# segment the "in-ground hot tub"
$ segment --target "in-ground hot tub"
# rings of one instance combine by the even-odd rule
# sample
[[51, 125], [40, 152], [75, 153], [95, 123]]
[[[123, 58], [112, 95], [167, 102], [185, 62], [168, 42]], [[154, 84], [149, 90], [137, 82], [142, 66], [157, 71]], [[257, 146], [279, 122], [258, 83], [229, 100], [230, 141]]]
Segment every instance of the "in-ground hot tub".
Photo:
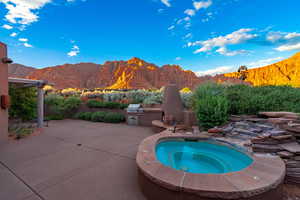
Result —
[[139, 183], [144, 195], [150, 200], [164, 200], [168, 199], [185, 200], [189, 200], [196, 199], [200, 200], [221, 199], [239, 199], [264, 200], [266, 199], [279, 200], [283, 199], [283, 193], [281, 189], [281, 184], [285, 176], [285, 166], [282, 160], [277, 157], [262, 157], [254, 156], [236, 146], [220, 141], [213, 140], [205, 138], [190, 136], [184, 136], [180, 134], [176, 134], [166, 131], [162, 133], [147, 138], [140, 144], [136, 160], [138, 165]]
[[172, 168], [177, 170], [181, 170], [190, 173], [222, 174], [223, 173], [237, 172], [247, 167], [252, 164], [253, 160], [250, 156], [243, 152], [230, 147], [211, 140], [197, 140], [193, 141], [187, 140], [173, 140], [160, 141], [156, 146], [156, 156], [159, 161], [164, 165]]

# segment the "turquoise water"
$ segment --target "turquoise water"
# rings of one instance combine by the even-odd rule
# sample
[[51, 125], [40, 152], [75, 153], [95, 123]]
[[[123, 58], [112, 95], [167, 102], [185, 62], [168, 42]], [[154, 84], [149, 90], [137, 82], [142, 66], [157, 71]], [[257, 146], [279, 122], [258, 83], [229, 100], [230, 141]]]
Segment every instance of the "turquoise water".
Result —
[[219, 144], [215, 142], [207, 141], [199, 141], [195, 142], [189, 141], [176, 141], [171, 140], [160, 142], [156, 147], [156, 156], [159, 161], [166, 166], [179, 170], [185, 171], [191, 173], [202, 173], [219, 174], [239, 171], [245, 168], [250, 165], [253, 161], [251, 157], [246, 154], [228, 146]]

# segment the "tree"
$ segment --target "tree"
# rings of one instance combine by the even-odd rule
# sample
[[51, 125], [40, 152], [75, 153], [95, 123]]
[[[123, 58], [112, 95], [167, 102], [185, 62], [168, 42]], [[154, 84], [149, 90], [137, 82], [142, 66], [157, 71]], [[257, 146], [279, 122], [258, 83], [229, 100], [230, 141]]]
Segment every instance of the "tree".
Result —
[[248, 68], [244, 65], [243, 65], [239, 67], [238, 71], [239, 75], [239, 79], [242, 80], [246, 80], [247, 78], [248, 72]]

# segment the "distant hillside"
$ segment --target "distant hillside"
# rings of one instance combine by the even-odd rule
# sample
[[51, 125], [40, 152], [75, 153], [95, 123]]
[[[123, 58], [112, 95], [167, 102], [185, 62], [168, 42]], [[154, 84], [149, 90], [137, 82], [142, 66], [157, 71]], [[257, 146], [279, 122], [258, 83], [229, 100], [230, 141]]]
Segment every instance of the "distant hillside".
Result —
[[[246, 80], [256, 86], [267, 85], [289, 85], [295, 87], [300, 87], [300, 52], [287, 59], [277, 63], [263, 67], [248, 70], [246, 76]], [[237, 72], [232, 73], [224, 74], [224, 76], [229, 77], [238, 78], [241, 74]]]
[[170, 83], [176, 83], [181, 88], [187, 87], [194, 88], [198, 85], [206, 81], [211, 80], [218, 82], [228, 81], [233, 82], [242, 83], [242, 81], [231, 78], [228, 78], [221, 75], [214, 77], [209, 76], [203, 77], [197, 77], [194, 72], [187, 70], [183, 70], [180, 66], [174, 65], [165, 65], [160, 67], [137, 58], [133, 58], [127, 61], [110, 61], [103, 64], [103, 65], [91, 63], [68, 64], [40, 69], [26, 68], [19, 68], [23, 69], [23, 73], [11, 70], [10, 76], [23, 77], [31, 79], [47, 80], [51, 83], [55, 83], [55, 88], [59, 89], [68, 88], [96, 88], [119, 89], [149, 89], [160, 88]]
[[9, 72], [10, 77], [17, 77], [24, 78], [30, 74], [32, 72], [36, 70], [35, 68], [29, 67], [19, 64], [10, 64], [8, 70], [8, 74]]

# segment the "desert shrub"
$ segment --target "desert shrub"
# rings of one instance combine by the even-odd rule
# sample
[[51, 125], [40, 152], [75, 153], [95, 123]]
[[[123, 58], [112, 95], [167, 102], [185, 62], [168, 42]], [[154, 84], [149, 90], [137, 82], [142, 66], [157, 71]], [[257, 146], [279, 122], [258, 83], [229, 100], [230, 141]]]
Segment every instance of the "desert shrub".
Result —
[[96, 100], [88, 100], [87, 102], [87, 106], [91, 108], [100, 108], [117, 109], [123, 109], [128, 107], [128, 104], [125, 104], [117, 102], [104, 102]]
[[194, 92], [192, 97], [191, 98], [191, 105], [195, 110], [196, 108], [197, 102], [201, 99], [202, 99], [209, 96], [223, 96], [225, 91], [225, 86], [218, 84], [208, 82], [208, 83], [200, 85]]
[[92, 118], [92, 114], [94, 113], [90, 112], [79, 112], [81, 113], [77, 113], [74, 117], [78, 119], [90, 121]]
[[80, 107], [81, 102], [80, 98], [76, 97], [67, 97], [69, 98], [65, 98], [62, 105], [63, 111], [65, 116], [70, 116], [71, 112], [74, 112], [74, 110], [78, 109], [79, 105]]
[[81, 92], [79, 89], [75, 88], [65, 88], [67, 89], [63, 89], [61, 92], [62, 95], [67, 96], [79, 95]]
[[112, 109], [116, 109], [120, 108], [120, 103], [116, 102], [104, 102], [104, 108]]
[[15, 126], [13, 127], [9, 127], [9, 136], [14, 138], [15, 139], [20, 139], [24, 138], [28, 136], [34, 132], [34, 128], [30, 127]]
[[37, 112], [37, 93], [36, 88], [18, 88], [14, 85], [10, 85], [9, 90], [9, 94], [11, 98], [11, 105], [9, 109], [9, 114], [10, 118], [19, 118], [25, 121], [31, 120], [36, 118]]
[[106, 112], [95, 112], [93, 113], [92, 113], [91, 117], [91, 121], [96, 122], [104, 122], [104, 119], [106, 115]]
[[125, 121], [125, 117], [123, 114], [111, 112], [80, 112], [82, 113], [77, 113], [74, 117], [78, 119], [90, 121], [97, 122], [115, 123], [120, 123]]
[[191, 108], [192, 104], [192, 101], [193, 93], [180, 93], [181, 98], [184, 106], [186, 108]]
[[223, 96], [207, 96], [199, 100], [196, 104], [196, 115], [200, 126], [206, 129], [221, 125], [225, 123], [227, 121], [228, 117], [228, 103], [227, 99]]
[[186, 87], [184, 89], [183, 87], [180, 91], [180, 93], [191, 93], [192, 92], [190, 88]]
[[72, 97], [65, 98], [59, 95], [55, 94], [51, 94], [45, 97], [45, 104], [46, 104], [49, 110], [49, 114], [48, 117], [53, 119], [53, 120], [57, 118], [57, 119], [61, 119], [72, 116], [73, 111], [74, 113], [79, 106], [80, 106], [81, 102], [80, 98], [71, 96]]
[[139, 104], [143, 103], [144, 100], [149, 96], [151, 92], [145, 91], [147, 90], [138, 90], [134, 91], [130, 91], [126, 93], [126, 98], [130, 100], [131, 102], [135, 104]]
[[143, 104], [149, 104], [147, 105], [152, 104], [162, 104], [163, 98], [162, 93], [154, 92], [156, 93], [153, 93], [144, 99]]
[[123, 114], [118, 113], [114, 113], [110, 112], [112, 113], [107, 113], [104, 118], [104, 122], [109, 123], [120, 123], [125, 121], [125, 118]]
[[47, 120], [63, 120], [64, 118], [63, 114], [51, 114], [47, 116], [44, 118]]
[[254, 87], [242, 85], [236, 85], [234, 86], [230, 86], [226, 88], [226, 97], [229, 102], [229, 114], [256, 114], [261, 111], [283, 111], [300, 112], [300, 89], [287, 86], [266, 86]]
[[[226, 99], [228, 107], [228, 114], [257, 114], [262, 111], [287, 111], [299, 113], [300, 111], [300, 89], [287, 86], [266, 86], [254, 87], [246, 85], [229, 85], [227, 86], [209, 83], [199, 86], [201, 87], [197, 88], [192, 97], [192, 104], [193, 108], [197, 113], [201, 109], [209, 109], [203, 105], [199, 107], [199, 102], [204, 104], [203, 101], [208, 99], [208, 97], [215, 96]], [[212, 107], [208, 107], [211, 109], [215, 109]], [[210, 112], [215, 112], [214, 110]]]

